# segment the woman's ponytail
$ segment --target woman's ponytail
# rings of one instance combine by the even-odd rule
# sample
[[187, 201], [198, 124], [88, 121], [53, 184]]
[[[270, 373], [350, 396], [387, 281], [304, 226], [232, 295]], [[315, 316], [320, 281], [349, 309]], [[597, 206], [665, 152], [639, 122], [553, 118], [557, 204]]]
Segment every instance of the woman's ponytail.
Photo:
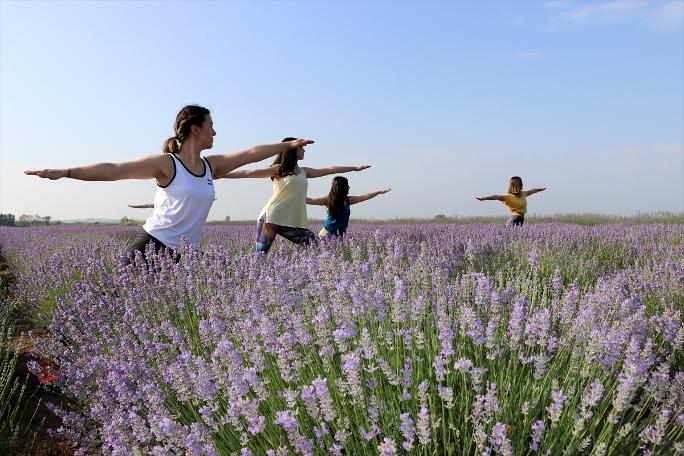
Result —
[[178, 152], [180, 148], [179, 143], [179, 142], [175, 136], [169, 138], [165, 140], [162, 148], [162, 152], [165, 153], [169, 153], [174, 154]]
[[187, 105], [181, 109], [177, 115], [174, 125], [175, 136], [171, 137], [164, 141], [162, 149], [162, 153], [178, 153], [183, 142], [189, 135], [193, 125], [202, 126], [205, 120], [206, 115], [210, 114], [209, 109], [196, 105]]

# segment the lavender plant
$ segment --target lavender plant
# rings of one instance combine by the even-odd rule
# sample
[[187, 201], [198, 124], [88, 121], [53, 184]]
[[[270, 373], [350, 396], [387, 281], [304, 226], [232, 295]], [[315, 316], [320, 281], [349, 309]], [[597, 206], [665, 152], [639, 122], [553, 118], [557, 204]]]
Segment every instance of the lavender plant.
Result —
[[159, 254], [126, 268], [121, 260], [121, 246], [130, 231], [125, 228], [34, 230], [31, 243], [15, 230], [0, 231], [2, 242], [22, 266], [16, 295], [27, 305], [48, 306], [50, 337], [38, 343], [42, 353], [60, 364], [59, 388], [82, 406], [80, 412], [53, 410], [64, 419], [60, 432], [78, 442], [81, 454], [467, 454], [667, 454], [684, 449], [684, 319], [684, 228], [673, 225], [579, 227], [568, 225], [537, 225], [514, 231], [497, 226], [356, 225], [344, 240], [302, 250], [281, 242], [266, 256], [252, 253], [252, 227], [208, 227], [201, 251], [185, 248], [179, 263]]
[[24, 410], [22, 402], [26, 391], [26, 384], [15, 375], [15, 369], [17, 362], [19, 350], [19, 342], [13, 342], [14, 328], [10, 319], [10, 309], [2, 298], [0, 303], [4, 305], [0, 309], [0, 454], [9, 454], [16, 441], [25, 431], [19, 422]]

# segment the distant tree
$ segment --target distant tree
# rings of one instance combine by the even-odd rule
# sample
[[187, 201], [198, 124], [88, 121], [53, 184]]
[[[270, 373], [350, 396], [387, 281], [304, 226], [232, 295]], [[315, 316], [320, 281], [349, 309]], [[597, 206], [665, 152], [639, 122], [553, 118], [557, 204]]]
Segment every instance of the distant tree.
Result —
[[7, 214], [0, 214], [0, 226], [15, 226], [15, 218], [14, 214], [9, 213]]
[[434, 220], [439, 221], [445, 220], [446, 218], [447, 217], [443, 214], [439, 214], [434, 217]]
[[231, 218], [228, 214], [225, 218], [225, 222], [230, 222]]
[[47, 216], [33, 215], [22, 214], [18, 220], [17, 226], [25, 227], [30, 226], [35, 226], [48, 225], [50, 224], [51, 216]]

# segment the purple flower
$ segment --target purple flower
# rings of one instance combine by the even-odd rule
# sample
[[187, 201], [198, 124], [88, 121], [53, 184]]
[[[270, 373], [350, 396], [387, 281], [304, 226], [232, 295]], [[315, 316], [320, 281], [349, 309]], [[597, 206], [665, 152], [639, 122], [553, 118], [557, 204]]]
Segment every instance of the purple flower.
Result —
[[455, 362], [453, 367], [454, 369], [464, 373], [468, 372], [469, 370], [473, 365], [472, 361], [470, 359], [464, 358], [460, 358]]
[[415, 440], [415, 429], [413, 420], [411, 418], [409, 413], [402, 413], [400, 416], [400, 430], [404, 439], [404, 443], [403, 441], [402, 446], [407, 452], [413, 448], [413, 444]]
[[417, 425], [416, 424], [417, 430], [419, 443], [422, 445], [426, 445], [430, 443], [431, 434], [429, 417], [427, 408], [422, 406], [418, 414]]
[[530, 448], [535, 452], [539, 450], [539, 445], [544, 436], [545, 428], [544, 421], [538, 420], [532, 424], [531, 429], [532, 427], [532, 441], [530, 444]]
[[504, 456], [512, 456], [513, 452], [512, 446], [509, 438], [507, 430], [509, 427], [503, 423], [497, 422], [494, 426], [492, 430], [492, 442], [496, 451]]
[[276, 411], [276, 420], [273, 422], [283, 427], [287, 431], [294, 430], [298, 428], [298, 423], [291, 411], [288, 410], [284, 411]]
[[445, 365], [446, 367], [446, 362], [440, 355], [436, 355], [432, 364], [435, 371], [435, 375], [438, 381], [442, 381], [445, 377], [446, 373]]
[[559, 390], [553, 390], [551, 394], [552, 399], [552, 403], [546, 408], [549, 414], [549, 418], [552, 424], [553, 425], [557, 424], [563, 411], [563, 407], [564, 403], [567, 398], [563, 393], [563, 389]]
[[396, 445], [393, 439], [385, 437], [383, 441], [378, 447], [378, 451], [381, 456], [393, 456], [397, 454]]

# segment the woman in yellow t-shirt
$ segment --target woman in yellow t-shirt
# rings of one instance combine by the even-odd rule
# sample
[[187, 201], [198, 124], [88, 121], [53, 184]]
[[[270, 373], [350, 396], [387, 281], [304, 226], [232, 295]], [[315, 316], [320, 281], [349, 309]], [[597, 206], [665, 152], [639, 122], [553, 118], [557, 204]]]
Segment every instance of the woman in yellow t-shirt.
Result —
[[[308, 229], [308, 224], [306, 210], [306, 199], [308, 184], [307, 179], [354, 171], [360, 171], [371, 167], [367, 165], [361, 166], [334, 166], [318, 169], [298, 166], [298, 161], [304, 159], [305, 151], [303, 147], [295, 149], [289, 149], [279, 154], [271, 167], [263, 169], [229, 172], [221, 177], [228, 178], [270, 178], [273, 183], [273, 194], [262, 210], [258, 218], [257, 228], [256, 251], [267, 252], [278, 234], [297, 244], [306, 245], [316, 241], [314, 233]], [[291, 141], [287, 137], [283, 142]]]
[[546, 190], [546, 188], [537, 188], [529, 190], [523, 190], [523, 183], [521, 178], [517, 176], [513, 176], [510, 180], [508, 193], [504, 195], [493, 195], [475, 198], [480, 201], [497, 200], [502, 202], [508, 207], [511, 212], [511, 216], [506, 223], [507, 225], [522, 226], [524, 222], [524, 218], [527, 211], [527, 206], [526, 197], [539, 192]]

